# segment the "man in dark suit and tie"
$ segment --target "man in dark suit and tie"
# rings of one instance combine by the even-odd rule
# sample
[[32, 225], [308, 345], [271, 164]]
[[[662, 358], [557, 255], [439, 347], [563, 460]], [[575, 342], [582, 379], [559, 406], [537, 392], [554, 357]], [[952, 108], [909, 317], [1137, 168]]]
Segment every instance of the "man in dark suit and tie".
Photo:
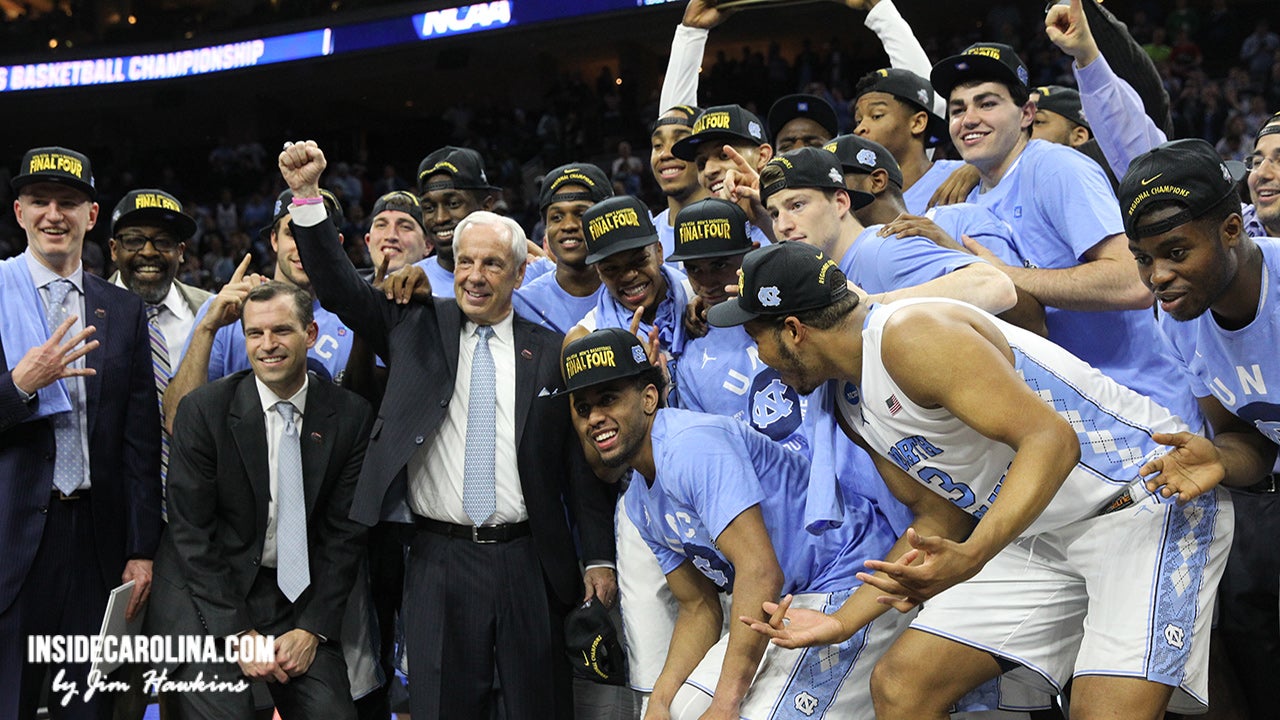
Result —
[[0, 718], [35, 718], [42, 687], [65, 668], [64, 680], [76, 683], [78, 694], [49, 708], [55, 718], [110, 718], [111, 696], [101, 692], [85, 700], [87, 664], [50, 667], [26, 663], [27, 635], [97, 635], [111, 590], [123, 581], [136, 581], [128, 607], [130, 617], [140, 610], [150, 591], [152, 557], [160, 536], [159, 434], [153, 431], [159, 421], [143, 302], [135, 296], [83, 271], [81, 260], [85, 233], [94, 226], [99, 212], [89, 158], [60, 146], [29, 150], [11, 183], [18, 196], [13, 208], [29, 244], [24, 254], [0, 263], [0, 549]]
[[[345, 665], [337, 638], [365, 534], [363, 528], [348, 518], [367, 441], [371, 411], [364, 399], [307, 374], [307, 351], [318, 336], [309, 293], [292, 285], [274, 280], [251, 290], [243, 303], [242, 320], [251, 367], [189, 393], [178, 408], [168, 478], [169, 526], [156, 557], [152, 606], [147, 619], [148, 631], [156, 634], [232, 636], [247, 634], [275, 635], [275, 660], [212, 664], [189, 663], [171, 671], [170, 679], [247, 677], [266, 680], [283, 719], [354, 718]], [[241, 718], [253, 715], [250, 692], [179, 693], [171, 697], [183, 718]]]
[[[510, 297], [525, 272], [525, 236], [517, 223], [486, 212], [473, 213], [455, 229], [455, 297], [408, 305], [395, 304], [362, 281], [335, 241], [337, 231], [317, 201], [325, 158], [314, 142], [287, 145], [280, 157], [281, 172], [295, 195], [291, 215], [300, 256], [322, 303], [359, 332], [389, 364], [388, 388], [372, 431], [352, 517], [367, 526], [397, 514], [416, 523], [406, 568], [405, 612], [411, 715], [448, 720], [490, 717], [495, 665], [508, 720], [572, 717], [569, 668], [563, 649], [563, 613], [592, 595], [612, 603], [615, 592], [611, 490], [592, 478], [572, 429], [557, 360], [562, 336], [513, 316]], [[582, 575], [565, 507], [573, 514], [587, 571]]]

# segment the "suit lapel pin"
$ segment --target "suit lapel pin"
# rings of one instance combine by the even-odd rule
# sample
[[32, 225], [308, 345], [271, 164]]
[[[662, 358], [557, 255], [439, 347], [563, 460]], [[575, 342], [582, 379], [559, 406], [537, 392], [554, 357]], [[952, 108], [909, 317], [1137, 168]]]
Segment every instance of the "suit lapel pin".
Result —
[[106, 317], [106, 310], [103, 308], [97, 308], [94, 312], [97, 318], [101, 319]]
[[318, 444], [322, 442], [322, 437], [321, 433], [317, 432], [311, 432], [310, 437], [311, 441]]
[[530, 350], [526, 348], [521, 350], [521, 357], [526, 360], [533, 360], [533, 354]]

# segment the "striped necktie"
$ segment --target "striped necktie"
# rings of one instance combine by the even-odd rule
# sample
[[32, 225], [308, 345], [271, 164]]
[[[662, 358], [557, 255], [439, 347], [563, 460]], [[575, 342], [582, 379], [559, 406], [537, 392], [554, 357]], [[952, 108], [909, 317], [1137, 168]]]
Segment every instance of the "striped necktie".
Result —
[[161, 516], [167, 523], [167, 501], [166, 497], [167, 479], [171, 438], [163, 423], [163, 396], [171, 377], [171, 365], [166, 341], [158, 322], [159, 315], [164, 305], [147, 305], [146, 312], [154, 379], [161, 416], [161, 459], [160, 474], [162, 494], [161, 499]]

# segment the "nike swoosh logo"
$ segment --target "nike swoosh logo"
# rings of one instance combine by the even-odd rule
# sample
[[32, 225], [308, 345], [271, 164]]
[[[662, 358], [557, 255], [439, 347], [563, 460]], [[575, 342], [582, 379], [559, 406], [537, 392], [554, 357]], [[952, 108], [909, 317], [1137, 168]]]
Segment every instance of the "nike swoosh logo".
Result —
[[1160, 173], [1150, 178], [1144, 179], [1140, 181], [1141, 185], [1145, 187], [1146, 186], [1163, 175], [1163, 173]]

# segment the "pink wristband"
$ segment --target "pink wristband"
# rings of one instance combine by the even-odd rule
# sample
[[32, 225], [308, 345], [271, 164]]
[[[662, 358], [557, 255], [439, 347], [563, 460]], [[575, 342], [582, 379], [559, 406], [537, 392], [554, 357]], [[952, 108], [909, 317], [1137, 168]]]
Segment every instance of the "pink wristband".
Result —
[[324, 203], [324, 198], [320, 196], [304, 198], [294, 196], [291, 201], [291, 205], [312, 205]]

